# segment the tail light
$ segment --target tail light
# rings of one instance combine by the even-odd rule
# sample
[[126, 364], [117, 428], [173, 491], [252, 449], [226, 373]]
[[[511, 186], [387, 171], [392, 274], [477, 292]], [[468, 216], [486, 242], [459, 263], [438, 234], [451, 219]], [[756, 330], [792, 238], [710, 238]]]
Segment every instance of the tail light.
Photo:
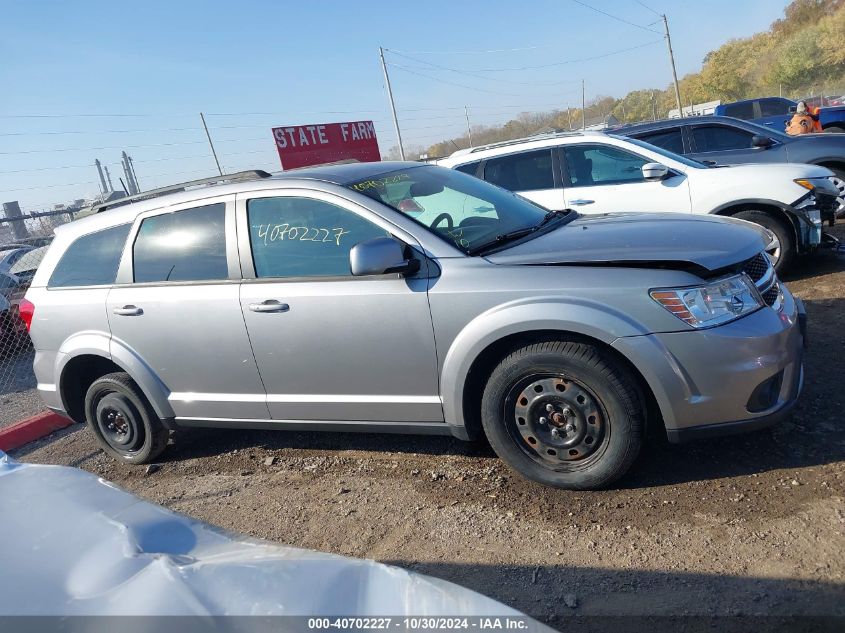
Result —
[[20, 300], [18, 307], [19, 316], [24, 323], [28, 331], [30, 330], [35, 308], [34, 304], [25, 298]]

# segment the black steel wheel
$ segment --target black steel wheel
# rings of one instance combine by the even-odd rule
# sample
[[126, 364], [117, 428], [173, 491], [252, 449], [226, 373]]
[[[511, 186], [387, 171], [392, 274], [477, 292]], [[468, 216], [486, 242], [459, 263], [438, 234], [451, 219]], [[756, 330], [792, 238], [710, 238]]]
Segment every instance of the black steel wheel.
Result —
[[86, 421], [103, 449], [108, 453], [127, 463], [136, 464], [144, 464], [156, 458], [165, 448], [170, 434], [155, 413], [137, 384], [126, 374], [121, 372], [106, 375], [93, 382], [87, 392], [85, 402]]
[[608, 485], [623, 475], [637, 457], [642, 441], [644, 418], [640, 395], [627, 368], [609, 354], [590, 344], [572, 341], [550, 340], [521, 347], [503, 359], [492, 372], [482, 396], [482, 425], [493, 449], [511, 467], [527, 478], [556, 487], [574, 489], [593, 489]]

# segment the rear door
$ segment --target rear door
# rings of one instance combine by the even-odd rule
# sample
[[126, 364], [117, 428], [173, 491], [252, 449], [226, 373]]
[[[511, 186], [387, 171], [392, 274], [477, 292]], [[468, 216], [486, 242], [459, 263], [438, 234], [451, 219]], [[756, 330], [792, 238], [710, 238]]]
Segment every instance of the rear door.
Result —
[[562, 154], [561, 165], [564, 171], [566, 206], [586, 214], [634, 211], [657, 212], [690, 212], [690, 203], [687, 177], [683, 174], [674, 174], [662, 181], [646, 181], [642, 173], [642, 165], [656, 161], [607, 143], [587, 143], [567, 144], [560, 147]]
[[559, 210], [565, 208], [560, 172], [556, 164], [555, 155], [552, 148], [529, 150], [487, 159], [483, 165], [483, 179], [487, 181], [519, 194], [548, 209]]
[[182, 204], [143, 214], [135, 221], [118, 275], [118, 283], [107, 295], [107, 313], [114, 341], [131, 349], [152, 369], [170, 392], [169, 400], [177, 417], [188, 419], [265, 419], [269, 417], [265, 396], [240, 309], [239, 294], [240, 275], [234, 217], [234, 196], [219, 196], [188, 204]]
[[376, 237], [393, 235], [410, 246], [420, 248], [414, 239], [369, 210], [332, 194], [310, 190], [282, 190], [238, 195], [238, 221], [243, 278], [240, 303], [267, 396], [271, 417], [283, 421], [443, 422], [443, 415], [438, 386], [437, 359], [427, 293], [435, 265], [424, 266], [420, 274], [404, 278], [396, 274], [354, 278], [350, 271], [349, 254], [354, 244]]

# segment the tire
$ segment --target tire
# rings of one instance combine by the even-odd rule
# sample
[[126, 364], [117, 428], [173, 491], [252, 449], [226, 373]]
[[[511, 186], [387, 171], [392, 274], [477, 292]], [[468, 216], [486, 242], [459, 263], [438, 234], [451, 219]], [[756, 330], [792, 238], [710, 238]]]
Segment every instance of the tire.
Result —
[[826, 133], [845, 133], [845, 128], [838, 126], [829, 126], [826, 128], [824, 128], [823, 132]]
[[835, 213], [835, 217], [841, 217], [845, 211], [845, 170], [829, 167], [835, 176], [829, 178], [840, 193], [838, 197], [839, 203], [839, 207]]
[[634, 462], [640, 450], [644, 431], [644, 417], [641, 399], [629, 373], [620, 363], [589, 344], [549, 339], [516, 349], [495, 367], [486, 384], [482, 398], [482, 426], [493, 449], [507, 465], [525, 477], [542, 484], [559, 488], [581, 490], [602, 488], [622, 477]]
[[780, 275], [788, 270], [796, 255], [794, 234], [791, 227], [786, 225], [779, 219], [764, 211], [750, 210], [736, 213], [732, 217], [748, 221], [759, 225], [771, 231], [777, 239], [777, 248], [771, 251], [767, 250], [767, 254], [771, 259], [776, 272]]
[[142, 464], [152, 461], [164, 451], [170, 434], [156, 415], [140, 388], [126, 373], [118, 372], [105, 375], [93, 382], [86, 393], [84, 408], [87, 424], [103, 450], [123, 463]]

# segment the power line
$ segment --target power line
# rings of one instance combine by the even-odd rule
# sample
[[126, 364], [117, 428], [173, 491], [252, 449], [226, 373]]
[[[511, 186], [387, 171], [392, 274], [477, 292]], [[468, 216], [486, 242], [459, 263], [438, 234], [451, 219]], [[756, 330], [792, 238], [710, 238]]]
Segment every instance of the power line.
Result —
[[633, 0], [642, 7], [653, 13], [659, 17], [663, 17], [661, 16], [663, 15], [638, 0]]
[[647, 31], [657, 34], [659, 34], [658, 32], [645, 26], [634, 23], [594, 7], [580, 0], [570, 0], [573, 2], [581, 6], [600, 14], [622, 23]]
[[[386, 48], [385, 50], [403, 58], [423, 64], [438, 69], [488, 81], [492, 81], [508, 83], [516, 85], [545, 86], [552, 86], [556, 85], [578, 83], [571, 81], [547, 82], [540, 83], [536, 82], [526, 82], [516, 81], [484, 76], [472, 71], [457, 69], [440, 65], [403, 54]], [[420, 70], [427, 70], [423, 68]]]
[[533, 50], [544, 48], [548, 48], [548, 46], [541, 46], [536, 46], [523, 47], [500, 49], [478, 50], [439, 51], [397, 51], [392, 48], [393, 52], [399, 52], [411, 54], [486, 54], [491, 53], [514, 52]]
[[503, 96], [519, 97], [519, 95], [508, 93], [503, 93], [465, 85], [434, 77], [409, 69], [404, 66], [392, 63], [387, 64], [409, 73], [432, 80], [436, 82], [442, 83], [474, 91]]

